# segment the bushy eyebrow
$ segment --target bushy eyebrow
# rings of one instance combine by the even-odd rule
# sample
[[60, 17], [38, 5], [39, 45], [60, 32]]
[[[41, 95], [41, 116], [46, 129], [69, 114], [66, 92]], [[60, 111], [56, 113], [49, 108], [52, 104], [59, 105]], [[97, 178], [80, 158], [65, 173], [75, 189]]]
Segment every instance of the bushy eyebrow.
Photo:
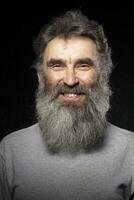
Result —
[[80, 64], [87, 64], [91, 66], [94, 66], [95, 65], [94, 61], [90, 58], [82, 58], [78, 59], [75, 63], [75, 65]]
[[[94, 61], [90, 58], [80, 58], [76, 60], [74, 64], [75, 66], [79, 64], [87, 64], [91, 66], [94, 66], [95, 65]], [[50, 67], [56, 64], [65, 64], [65, 61], [61, 59], [58, 59], [52, 58], [48, 61], [47, 62], [47, 66]]]
[[47, 66], [50, 67], [56, 64], [63, 64], [64, 62], [64, 61], [60, 59], [56, 59], [52, 58], [48, 61], [47, 62]]

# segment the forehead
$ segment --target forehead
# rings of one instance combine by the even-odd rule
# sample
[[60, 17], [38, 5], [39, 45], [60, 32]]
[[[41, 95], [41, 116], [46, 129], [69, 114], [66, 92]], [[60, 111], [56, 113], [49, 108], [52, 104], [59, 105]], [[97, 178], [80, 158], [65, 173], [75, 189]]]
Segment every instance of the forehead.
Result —
[[47, 46], [43, 55], [43, 58], [44, 56], [45, 60], [48, 60], [52, 58], [67, 60], [69, 59], [73, 60], [81, 58], [88, 57], [92, 59], [95, 59], [97, 55], [97, 53], [96, 46], [94, 42], [88, 38], [84, 37], [72, 37], [68, 39], [65, 39], [57, 37], [50, 41]]

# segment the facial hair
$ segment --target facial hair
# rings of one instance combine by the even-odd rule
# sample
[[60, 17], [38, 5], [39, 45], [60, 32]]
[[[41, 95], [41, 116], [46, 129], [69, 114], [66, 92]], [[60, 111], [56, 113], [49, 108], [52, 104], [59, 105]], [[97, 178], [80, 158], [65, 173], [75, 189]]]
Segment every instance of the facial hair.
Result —
[[[108, 85], [106, 84], [102, 87], [98, 84], [92, 89], [90, 89], [80, 85], [77, 85], [71, 88], [66, 85], [60, 85], [53, 88], [47, 82], [45, 78], [44, 81], [43, 88], [40, 83], [36, 95], [36, 107], [38, 120], [41, 130], [43, 138], [48, 150], [52, 153], [67, 152], [75, 153], [81, 151], [89, 151], [93, 147], [97, 145], [103, 139], [106, 126], [106, 114], [109, 109], [109, 98], [111, 94], [111, 91]], [[57, 98], [60, 93], [73, 93], [78, 94], [82, 93], [86, 96], [86, 100], [80, 105], [73, 103], [69, 103], [66, 105], [60, 103]]]

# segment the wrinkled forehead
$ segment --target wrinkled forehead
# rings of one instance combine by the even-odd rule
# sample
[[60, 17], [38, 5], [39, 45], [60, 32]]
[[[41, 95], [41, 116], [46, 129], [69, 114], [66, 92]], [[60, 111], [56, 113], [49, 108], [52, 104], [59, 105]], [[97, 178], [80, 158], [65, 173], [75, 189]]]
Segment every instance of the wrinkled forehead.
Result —
[[72, 62], [78, 59], [83, 58], [89, 58], [93, 60], [95, 60], [97, 56], [97, 52], [96, 45], [91, 39], [84, 37], [72, 37], [67, 39], [59, 38], [61, 37], [57, 37], [55, 38], [49, 42], [43, 54], [43, 60], [45, 60], [47, 61], [53, 58], [56, 59], [60, 59], [65, 60], [69, 62]]

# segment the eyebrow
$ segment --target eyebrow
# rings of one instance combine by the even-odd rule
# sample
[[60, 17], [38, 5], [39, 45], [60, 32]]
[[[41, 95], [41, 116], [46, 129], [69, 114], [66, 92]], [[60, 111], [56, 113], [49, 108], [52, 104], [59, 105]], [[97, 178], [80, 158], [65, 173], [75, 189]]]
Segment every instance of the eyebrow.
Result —
[[61, 59], [56, 59], [52, 58], [48, 61], [47, 62], [47, 66], [50, 67], [56, 64], [61, 64], [65, 62]]
[[75, 65], [80, 64], [87, 64], [91, 66], [94, 66], [95, 64], [95, 62], [90, 58], [82, 58], [78, 59], [75, 63]]
[[[95, 64], [95, 62], [90, 58], [80, 58], [75, 61], [75, 65], [80, 64], [87, 64], [91, 66], [94, 66]], [[47, 66], [50, 67], [56, 64], [65, 64], [65, 61], [61, 59], [58, 59], [52, 58], [48, 61], [47, 62]]]

